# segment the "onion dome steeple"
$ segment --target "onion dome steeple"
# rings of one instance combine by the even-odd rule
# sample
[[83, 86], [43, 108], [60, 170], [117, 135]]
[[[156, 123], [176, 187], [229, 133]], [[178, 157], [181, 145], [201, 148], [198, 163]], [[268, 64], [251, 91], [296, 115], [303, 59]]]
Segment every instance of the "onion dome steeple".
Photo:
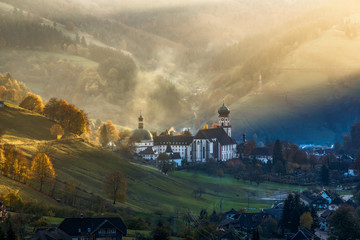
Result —
[[220, 117], [228, 117], [228, 116], [230, 113], [230, 111], [227, 106], [223, 103], [223, 105], [218, 109], [218, 113]]

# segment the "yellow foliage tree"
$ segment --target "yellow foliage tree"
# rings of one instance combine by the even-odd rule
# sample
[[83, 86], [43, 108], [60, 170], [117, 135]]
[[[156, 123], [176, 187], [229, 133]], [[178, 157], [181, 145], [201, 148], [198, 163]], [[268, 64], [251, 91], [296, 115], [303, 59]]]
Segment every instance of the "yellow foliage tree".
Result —
[[207, 123], [206, 125], [204, 125], [203, 129], [208, 129], [209, 127]]
[[59, 124], [54, 124], [50, 129], [50, 131], [51, 135], [55, 136], [57, 139], [61, 139], [64, 134], [64, 130], [62, 126]]
[[35, 157], [32, 162], [31, 171], [31, 178], [34, 180], [39, 182], [40, 186], [40, 187], [39, 191], [42, 192], [42, 187], [44, 183], [51, 181], [55, 178], [55, 171], [52, 163], [47, 155], [43, 153], [38, 153]]
[[107, 122], [100, 126], [99, 131], [98, 129], [99, 135], [99, 140], [102, 146], [105, 147], [111, 142], [115, 141], [119, 139], [119, 134], [117, 129], [110, 119]]
[[310, 212], [307, 212], [303, 213], [300, 217], [300, 225], [301, 227], [305, 227], [309, 229], [311, 229], [311, 226], [313, 222], [313, 220]]
[[26, 181], [29, 177], [29, 171], [28, 162], [23, 151], [19, 150], [18, 150], [16, 155], [16, 159], [14, 165], [15, 176], [16, 176], [19, 181], [21, 181], [26, 182]]
[[4, 173], [5, 165], [5, 159], [4, 152], [2, 148], [0, 148], [0, 173]]

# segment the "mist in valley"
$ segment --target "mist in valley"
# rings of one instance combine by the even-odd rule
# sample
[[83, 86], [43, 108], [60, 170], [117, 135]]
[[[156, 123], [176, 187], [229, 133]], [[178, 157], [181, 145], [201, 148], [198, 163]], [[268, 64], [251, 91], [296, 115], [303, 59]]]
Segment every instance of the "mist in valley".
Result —
[[[111, 120], [119, 126], [135, 128], [138, 114], [142, 111], [145, 121], [145, 127], [159, 132], [172, 126], [179, 130], [185, 126], [194, 131], [216, 120], [217, 109], [224, 101], [230, 108], [235, 138], [239, 138], [244, 133], [260, 142], [276, 138], [289, 139], [298, 143], [313, 141], [325, 143], [340, 139], [349, 126], [360, 119], [360, 113], [354, 110], [360, 103], [358, 96], [360, 67], [356, 63], [360, 61], [360, 7], [359, 0], [336, 1], [278, 0], [274, 1], [246, 0], [151, 1], [147, 1], [71, 0], [56, 1], [52, 0], [1, 0], [0, 11], [0, 73], [10, 72], [14, 78], [24, 83], [30, 90], [46, 99], [53, 97], [63, 98], [86, 111], [91, 119]], [[21, 31], [16, 37], [23, 41], [16, 41], [10, 37], [15, 31]], [[34, 32], [22, 31], [30, 27]]]

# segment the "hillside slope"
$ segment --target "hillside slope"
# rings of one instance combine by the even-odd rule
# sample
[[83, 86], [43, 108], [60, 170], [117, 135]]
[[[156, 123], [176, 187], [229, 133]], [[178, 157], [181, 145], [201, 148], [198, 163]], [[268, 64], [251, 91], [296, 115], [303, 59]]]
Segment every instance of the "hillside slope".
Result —
[[[248, 203], [248, 194], [251, 194], [252, 206], [257, 208], [269, 207], [272, 202], [266, 198], [279, 193], [280, 189], [284, 192], [298, 189], [298, 186], [289, 186], [266, 183], [259, 186], [237, 181], [230, 177], [220, 178], [205, 176], [199, 173], [175, 172], [168, 176], [151, 167], [138, 165], [91, 144], [80, 138], [65, 138], [61, 140], [50, 140], [49, 127], [54, 123], [44, 117], [6, 103], [6, 108], [0, 108], [0, 125], [7, 131], [2, 141], [13, 144], [26, 153], [29, 161], [36, 151], [37, 144], [46, 143], [54, 148], [51, 157], [58, 179], [54, 198], [62, 198], [65, 183], [75, 183], [78, 188], [79, 196], [90, 197], [84, 193], [104, 196], [102, 186], [105, 175], [109, 172], [115, 170], [120, 170], [126, 177], [128, 185], [127, 200], [125, 204], [119, 204], [120, 207], [128, 209], [132, 212], [137, 212], [143, 214], [151, 214], [156, 211], [160, 211], [166, 214], [187, 209], [197, 212], [202, 208], [213, 209], [218, 209], [220, 199], [224, 198], [223, 209], [246, 207]], [[7, 188], [17, 189], [24, 200], [37, 199], [41, 202], [52, 203], [53, 200], [41, 194], [31, 187], [23, 185], [1, 176], [0, 192], [7, 193]], [[201, 188], [205, 191], [201, 198], [194, 198], [194, 190]]]
[[289, 54], [278, 63], [272, 75], [266, 76], [262, 86], [262, 93], [257, 92], [259, 87], [255, 87], [253, 92], [237, 100], [232, 107], [235, 127], [251, 135], [255, 133], [262, 138], [276, 138], [289, 139], [301, 143], [308, 142], [330, 144], [341, 139], [341, 135], [355, 122], [360, 120], [360, 115], [356, 109], [360, 106], [360, 100], [358, 94], [360, 87], [360, 68], [358, 64], [360, 60], [360, 37], [352, 38], [347, 37], [344, 31], [334, 27], [317, 38], [300, 46]]

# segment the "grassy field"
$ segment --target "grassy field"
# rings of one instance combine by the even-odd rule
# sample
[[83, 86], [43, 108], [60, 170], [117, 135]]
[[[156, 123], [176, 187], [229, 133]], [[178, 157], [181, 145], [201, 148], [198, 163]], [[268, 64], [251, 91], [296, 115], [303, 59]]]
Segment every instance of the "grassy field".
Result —
[[[0, 109], [0, 125], [7, 131], [2, 141], [14, 144], [19, 148], [24, 150], [30, 161], [36, 150], [37, 144], [44, 143], [52, 144], [55, 150], [51, 158], [58, 178], [61, 182], [57, 187], [61, 190], [63, 182], [74, 183], [84, 192], [103, 196], [102, 186], [105, 175], [112, 170], [120, 170], [126, 176], [128, 185], [126, 204], [118, 204], [118, 206], [126, 208], [135, 213], [146, 216], [152, 215], [156, 211], [161, 211], [166, 216], [189, 209], [196, 214], [202, 209], [219, 211], [221, 199], [223, 204], [223, 211], [248, 207], [248, 199], [250, 203], [249, 208], [269, 208], [274, 200], [285, 196], [286, 192], [299, 190], [298, 186], [290, 186], [271, 183], [265, 183], [258, 185], [236, 180], [229, 176], [221, 178], [208, 176], [202, 173], [178, 171], [166, 175], [153, 168], [138, 165], [91, 144], [80, 138], [65, 138], [61, 140], [52, 140], [49, 129], [53, 123], [44, 117], [7, 103], [5, 108]], [[19, 190], [20, 195], [26, 200], [34, 199], [49, 204], [55, 203], [55, 201], [27, 186], [15, 182], [2, 176], [1, 192], [6, 192], [8, 188]], [[201, 187], [204, 192], [200, 198], [195, 196], [193, 191]]]

